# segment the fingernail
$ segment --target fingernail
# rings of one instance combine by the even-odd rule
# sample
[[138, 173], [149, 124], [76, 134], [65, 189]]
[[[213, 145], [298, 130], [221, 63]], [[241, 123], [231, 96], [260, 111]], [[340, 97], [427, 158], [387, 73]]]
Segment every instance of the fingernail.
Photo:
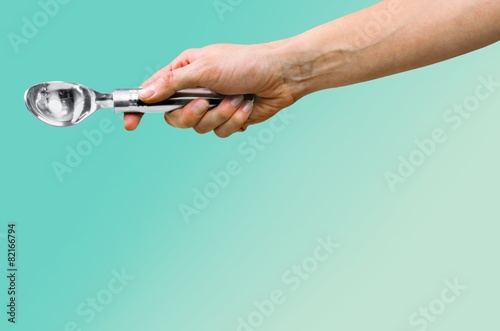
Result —
[[244, 113], [248, 113], [253, 109], [254, 103], [251, 101], [246, 101], [242, 108], [242, 110]]
[[242, 103], [244, 98], [243, 95], [239, 95], [231, 97], [230, 102], [233, 105], [231, 106], [237, 107]]
[[207, 109], [208, 107], [208, 102], [204, 100], [199, 100], [195, 102], [192, 109], [195, 114], [200, 115], [204, 113]]
[[154, 87], [149, 86], [149, 87], [144, 88], [140, 90], [139, 89], [139, 94], [140, 98], [145, 99], [152, 97], [154, 95], [155, 91], [153, 88]]

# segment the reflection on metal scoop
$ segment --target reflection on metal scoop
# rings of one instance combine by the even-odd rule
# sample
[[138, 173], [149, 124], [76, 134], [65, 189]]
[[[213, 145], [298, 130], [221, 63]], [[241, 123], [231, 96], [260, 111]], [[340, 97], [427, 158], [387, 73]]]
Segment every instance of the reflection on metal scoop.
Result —
[[[139, 89], [116, 89], [112, 94], [103, 94], [79, 84], [55, 81], [38, 84], [31, 87], [25, 92], [24, 99], [28, 110], [40, 120], [50, 125], [61, 127], [71, 126], [79, 123], [97, 110], [103, 108], [114, 108], [116, 113], [132, 112], [149, 113], [165, 113], [181, 108], [189, 102], [198, 98], [205, 98], [209, 103], [209, 109], [216, 107], [223, 100], [225, 96], [204, 88], [187, 89], [179, 91], [169, 98], [158, 103], [146, 104], [139, 99]], [[245, 100], [254, 100], [254, 95], [245, 95]]]

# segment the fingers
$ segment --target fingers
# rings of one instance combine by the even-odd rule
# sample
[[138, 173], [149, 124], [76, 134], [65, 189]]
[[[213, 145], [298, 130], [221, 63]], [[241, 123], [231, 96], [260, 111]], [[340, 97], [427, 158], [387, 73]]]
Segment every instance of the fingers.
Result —
[[162, 70], [158, 77], [147, 86], [139, 91], [139, 95], [142, 100], [147, 103], [152, 103], [164, 100], [171, 96], [178, 91], [186, 88], [198, 86], [199, 75], [196, 74], [196, 68], [192, 66], [187, 66], [176, 69], [169, 69]]
[[[139, 90], [140, 98], [147, 103], [152, 103], [164, 100], [172, 95], [177, 91], [189, 87], [192, 82], [192, 77], [185, 73], [181, 72], [185, 68], [180, 68], [172, 71], [168, 68], [163, 72], [145, 88]], [[194, 100], [181, 111], [176, 111], [176, 116], [170, 116], [172, 119], [173, 126], [182, 128], [191, 127], [197, 123], [208, 108], [208, 101], [203, 100]], [[127, 113], [124, 117], [124, 128], [130, 131], [135, 130], [139, 124], [143, 114], [131, 113]], [[164, 118], [170, 123], [167, 116], [167, 113]]]
[[[174, 127], [181, 128], [190, 128], [196, 125], [202, 118], [208, 109], [209, 105], [207, 100], [201, 98], [192, 101], [181, 109], [179, 109], [171, 113], [165, 113], [164, 117], [168, 124]], [[124, 126], [126, 130], [131, 131], [135, 130], [139, 124], [144, 113], [124, 113]]]
[[198, 86], [198, 76], [196, 72], [200, 71], [192, 65], [197, 55], [197, 49], [191, 49], [182, 53], [167, 66], [156, 73], [141, 85], [142, 88], [139, 92], [141, 100], [148, 103], [152, 103], [164, 100], [171, 96], [177, 91], [186, 88]]
[[125, 113], [124, 116], [124, 128], [129, 131], [132, 131], [136, 129], [139, 124], [141, 119], [143, 115], [143, 113]]
[[167, 123], [174, 127], [181, 128], [188, 128], [192, 127], [198, 133], [203, 134], [213, 130], [217, 136], [223, 138], [228, 137], [232, 134], [246, 128], [246, 123], [253, 108], [253, 102], [248, 100], [244, 101], [243, 95], [239, 95], [225, 98], [217, 107], [207, 112], [208, 106], [207, 100], [199, 99], [191, 102], [182, 108], [170, 113], [165, 113], [165, 119]]
[[[173, 71], [189, 65], [195, 58], [197, 53], [197, 49], [190, 49], [183, 52], [168, 65], [164, 68], [158, 71], [151, 77], [141, 84], [142, 88], [140, 92], [141, 99], [146, 102], [153, 102], [160, 101], [167, 98], [172, 94], [176, 92], [173, 85], [169, 90], [168, 87], [169, 83], [174, 77]], [[137, 113], [126, 113], [124, 116], [124, 126], [126, 130], [131, 131], [136, 129], [140, 122], [143, 114]], [[156, 84], [149, 89], [153, 91], [153, 93], [145, 91], [145, 88], [150, 86], [154, 83]], [[161, 90], [160, 93], [156, 94], [156, 90]]]
[[242, 132], [246, 130], [245, 122], [246, 122], [252, 110], [254, 105], [252, 101], [245, 101], [231, 117], [231, 118], [221, 125], [214, 129], [214, 132], [218, 137], [223, 138], [229, 137], [231, 135], [236, 132]]
[[[225, 98], [220, 105], [208, 112], [209, 105], [207, 101], [201, 98], [193, 101], [182, 108], [170, 113], [164, 115], [166, 122], [173, 127], [182, 128], [194, 128], [197, 133], [206, 133], [213, 130], [218, 137], [225, 138], [236, 132], [244, 131], [245, 125], [253, 107], [253, 101], [245, 101], [242, 95]], [[142, 113], [126, 113], [124, 116], [124, 125], [125, 129], [131, 131], [137, 128], [143, 115]]]
[[244, 97], [241, 95], [235, 95], [237, 96], [228, 97], [223, 100], [218, 106], [206, 113], [200, 121], [193, 127], [196, 132], [203, 134], [211, 131], [223, 124], [231, 118], [235, 113], [244, 101]]
[[165, 67], [158, 71], [152, 76], [140, 85], [144, 88], [148, 86], [153, 82], [157, 80], [161, 75], [167, 72], [189, 65], [196, 57], [198, 49], [188, 49], [182, 53], [169, 64]]
[[182, 108], [174, 111], [170, 113], [165, 113], [164, 117], [166, 122], [170, 125], [174, 127], [181, 128], [189, 128], [193, 127], [198, 124], [203, 117], [206, 113], [209, 107], [209, 104], [207, 100], [200, 98], [190, 102]]

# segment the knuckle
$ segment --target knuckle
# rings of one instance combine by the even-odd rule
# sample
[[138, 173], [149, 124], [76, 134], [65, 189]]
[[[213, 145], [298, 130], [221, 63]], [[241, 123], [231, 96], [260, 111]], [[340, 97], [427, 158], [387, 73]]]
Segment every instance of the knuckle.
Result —
[[222, 130], [214, 130], [214, 134], [215, 133], [217, 137], [222, 138], [226, 138], [230, 136], [230, 133], [226, 131]]
[[189, 128], [193, 126], [190, 120], [190, 119], [185, 116], [180, 116], [179, 121], [179, 127], [182, 128]]
[[215, 121], [220, 122], [225, 122], [231, 118], [236, 111], [236, 109], [231, 105], [229, 104], [225, 104], [227, 105], [217, 107], [217, 109], [212, 110], [213, 112]]
[[190, 48], [188, 49], [187, 49], [181, 53], [182, 56], [186, 56], [188, 58], [194, 55], [198, 50], [198, 48]]
[[209, 132], [210, 131], [206, 129], [198, 126], [194, 126], [196, 127], [193, 127], [194, 131], [198, 133], [199, 134], [205, 134]]
[[166, 86], [170, 84], [174, 79], [174, 72], [169, 68], [164, 70], [163, 70], [160, 76], [159, 77], [161, 85]]
[[174, 123], [173, 122], [168, 113], [165, 113], [164, 118], [166, 123], [171, 126], [175, 127]]
[[229, 117], [226, 113], [221, 111], [221, 112], [216, 113], [214, 117], [215, 122], [220, 123], [224, 122], [228, 120], [230, 116]]
[[166, 113], [164, 116], [166, 123], [175, 128], [183, 128], [182, 123], [182, 117], [177, 117], [175, 116], [177, 115], [173, 114]]
[[244, 126], [246, 122], [246, 118], [244, 118], [233, 116], [233, 118], [231, 120], [231, 129], [232, 127], [235, 131], [238, 130]]

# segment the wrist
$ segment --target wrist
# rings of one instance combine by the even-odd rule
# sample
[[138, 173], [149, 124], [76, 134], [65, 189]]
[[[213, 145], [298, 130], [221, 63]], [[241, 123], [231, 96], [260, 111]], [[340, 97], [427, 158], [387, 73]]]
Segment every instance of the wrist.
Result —
[[305, 33], [291, 38], [278, 41], [271, 44], [273, 54], [278, 63], [278, 79], [280, 79], [284, 87], [290, 94], [295, 101], [311, 93], [324, 89], [334, 87], [339, 85], [335, 78], [339, 75], [344, 77], [346, 68], [350, 62], [351, 54], [347, 47], [345, 49], [332, 47], [333, 42], [329, 41], [328, 45], [325, 40], [315, 40], [315, 34], [311, 33]]

